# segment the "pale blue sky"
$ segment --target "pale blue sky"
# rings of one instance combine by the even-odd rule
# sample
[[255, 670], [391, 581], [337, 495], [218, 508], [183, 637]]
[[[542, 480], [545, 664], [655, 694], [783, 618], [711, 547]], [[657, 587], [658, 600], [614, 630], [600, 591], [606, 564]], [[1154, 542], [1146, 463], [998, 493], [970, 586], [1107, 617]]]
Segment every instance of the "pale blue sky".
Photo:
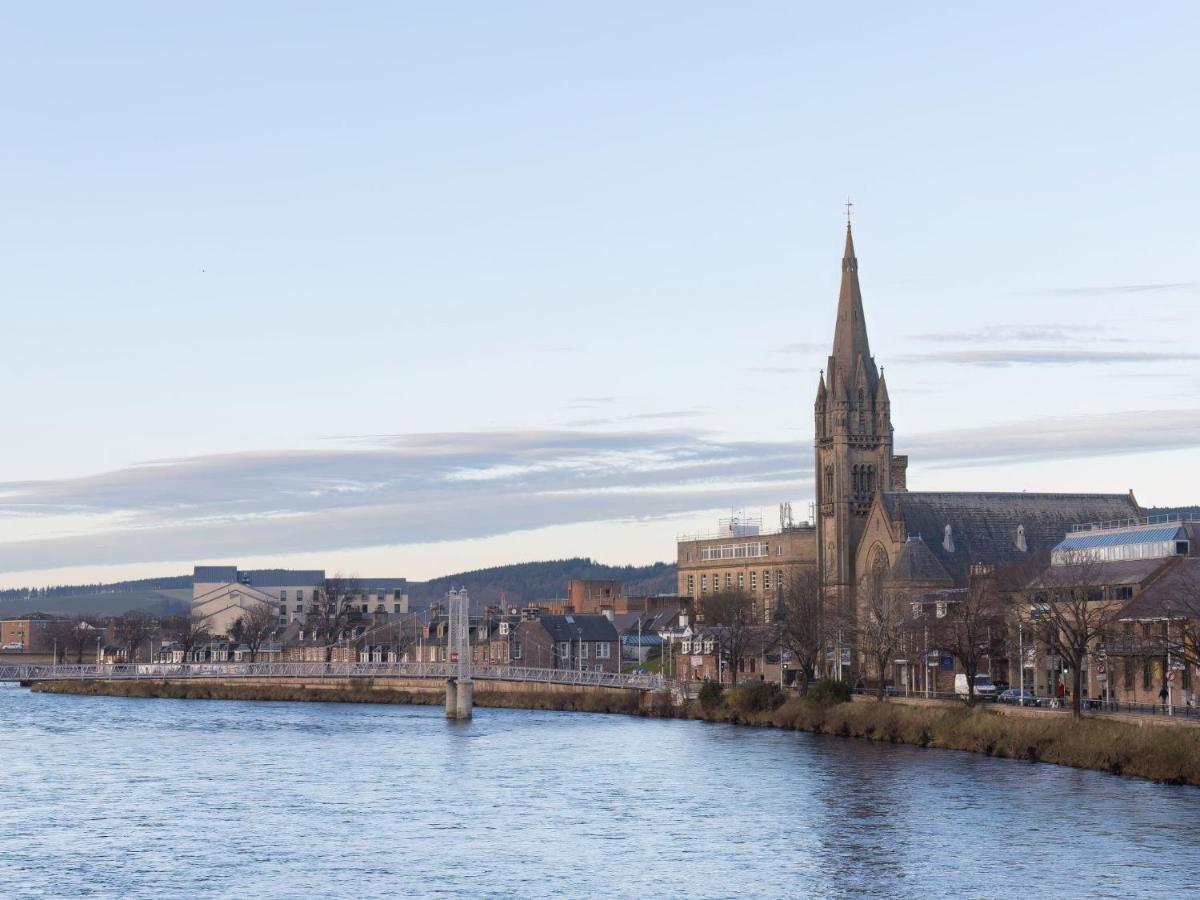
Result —
[[9, 8], [0, 38], [0, 171], [7, 432], [0, 453], [0, 585], [171, 573], [203, 560], [304, 564], [417, 578], [502, 561], [585, 553], [616, 563], [672, 558], [676, 532], [707, 529], [723, 507], [808, 506], [812, 392], [832, 335], [845, 197], [851, 195], [872, 350], [889, 375], [898, 452], [912, 452], [911, 488], [1135, 491], [1144, 504], [1200, 502], [1200, 240], [1199, 6], [1183, 3], [1124, 7], [1089, 4], [452, 4], [30, 4]]

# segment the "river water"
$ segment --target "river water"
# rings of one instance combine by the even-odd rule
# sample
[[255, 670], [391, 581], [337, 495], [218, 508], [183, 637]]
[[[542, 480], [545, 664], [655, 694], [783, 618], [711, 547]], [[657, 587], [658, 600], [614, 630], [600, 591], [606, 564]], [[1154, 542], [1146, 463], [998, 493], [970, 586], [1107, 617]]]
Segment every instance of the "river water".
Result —
[[438, 708], [372, 705], [149, 700], [41, 695], [8, 685], [0, 688], [0, 897], [249, 897], [380, 896], [679, 897], [779, 896], [998, 897], [1193, 897], [1200, 879], [1200, 791], [1045, 765], [813, 735], [621, 716], [481, 709], [470, 723], [447, 723]]

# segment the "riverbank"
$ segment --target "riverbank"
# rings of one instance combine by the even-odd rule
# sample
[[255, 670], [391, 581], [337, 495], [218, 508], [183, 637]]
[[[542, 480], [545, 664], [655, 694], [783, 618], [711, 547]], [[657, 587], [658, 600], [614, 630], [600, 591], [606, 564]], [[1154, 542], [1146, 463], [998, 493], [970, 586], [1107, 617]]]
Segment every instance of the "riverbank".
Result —
[[[1076, 721], [1067, 716], [1007, 716], [987, 707], [921, 706], [889, 702], [849, 702], [826, 704], [794, 697], [772, 708], [753, 709], [736, 692], [707, 707], [696, 701], [673, 706], [664, 695], [637, 695], [632, 692], [587, 692], [576, 689], [490, 690], [477, 684], [475, 705], [481, 707], [615, 713], [775, 728], [985, 754], [995, 757], [1041, 762], [1149, 779], [1163, 783], [1200, 785], [1200, 729], [1144, 726], [1136, 723], [1089, 717]], [[208, 681], [68, 681], [35, 683], [33, 691], [143, 698], [385, 703], [440, 706], [444, 701], [444, 691], [366, 683], [255, 684]]]

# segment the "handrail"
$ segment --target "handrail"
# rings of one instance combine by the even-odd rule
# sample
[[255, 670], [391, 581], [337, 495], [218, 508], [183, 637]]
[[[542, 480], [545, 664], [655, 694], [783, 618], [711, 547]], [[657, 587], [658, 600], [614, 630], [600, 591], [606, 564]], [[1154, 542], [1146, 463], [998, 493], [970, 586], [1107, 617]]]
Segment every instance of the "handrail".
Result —
[[[145, 680], [169, 678], [199, 679], [212, 678], [347, 678], [406, 677], [444, 680], [459, 676], [458, 664], [446, 662], [365, 663], [361, 662], [257, 662], [253, 663], [178, 663], [51, 665], [0, 665], [0, 681], [103, 680]], [[472, 674], [473, 680], [504, 681], [610, 687], [643, 690], [661, 690], [664, 684], [661, 676], [572, 669], [547, 669], [489, 665], [475, 665]]]

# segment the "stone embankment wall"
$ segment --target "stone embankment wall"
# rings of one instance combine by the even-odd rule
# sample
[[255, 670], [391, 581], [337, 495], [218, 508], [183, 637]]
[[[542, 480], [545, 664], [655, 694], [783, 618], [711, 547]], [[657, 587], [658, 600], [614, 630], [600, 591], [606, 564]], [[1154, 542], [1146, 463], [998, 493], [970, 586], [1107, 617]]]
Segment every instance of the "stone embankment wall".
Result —
[[[396, 703], [418, 705], [443, 705], [446, 689], [441, 681], [428, 679], [377, 677], [372, 679], [354, 678], [274, 678], [127, 680], [68, 680], [34, 683], [32, 689], [40, 692], [147, 698], [326, 702]], [[648, 695], [628, 689], [521, 682], [475, 680], [475, 706], [491, 707], [637, 713], [648, 701]]]

